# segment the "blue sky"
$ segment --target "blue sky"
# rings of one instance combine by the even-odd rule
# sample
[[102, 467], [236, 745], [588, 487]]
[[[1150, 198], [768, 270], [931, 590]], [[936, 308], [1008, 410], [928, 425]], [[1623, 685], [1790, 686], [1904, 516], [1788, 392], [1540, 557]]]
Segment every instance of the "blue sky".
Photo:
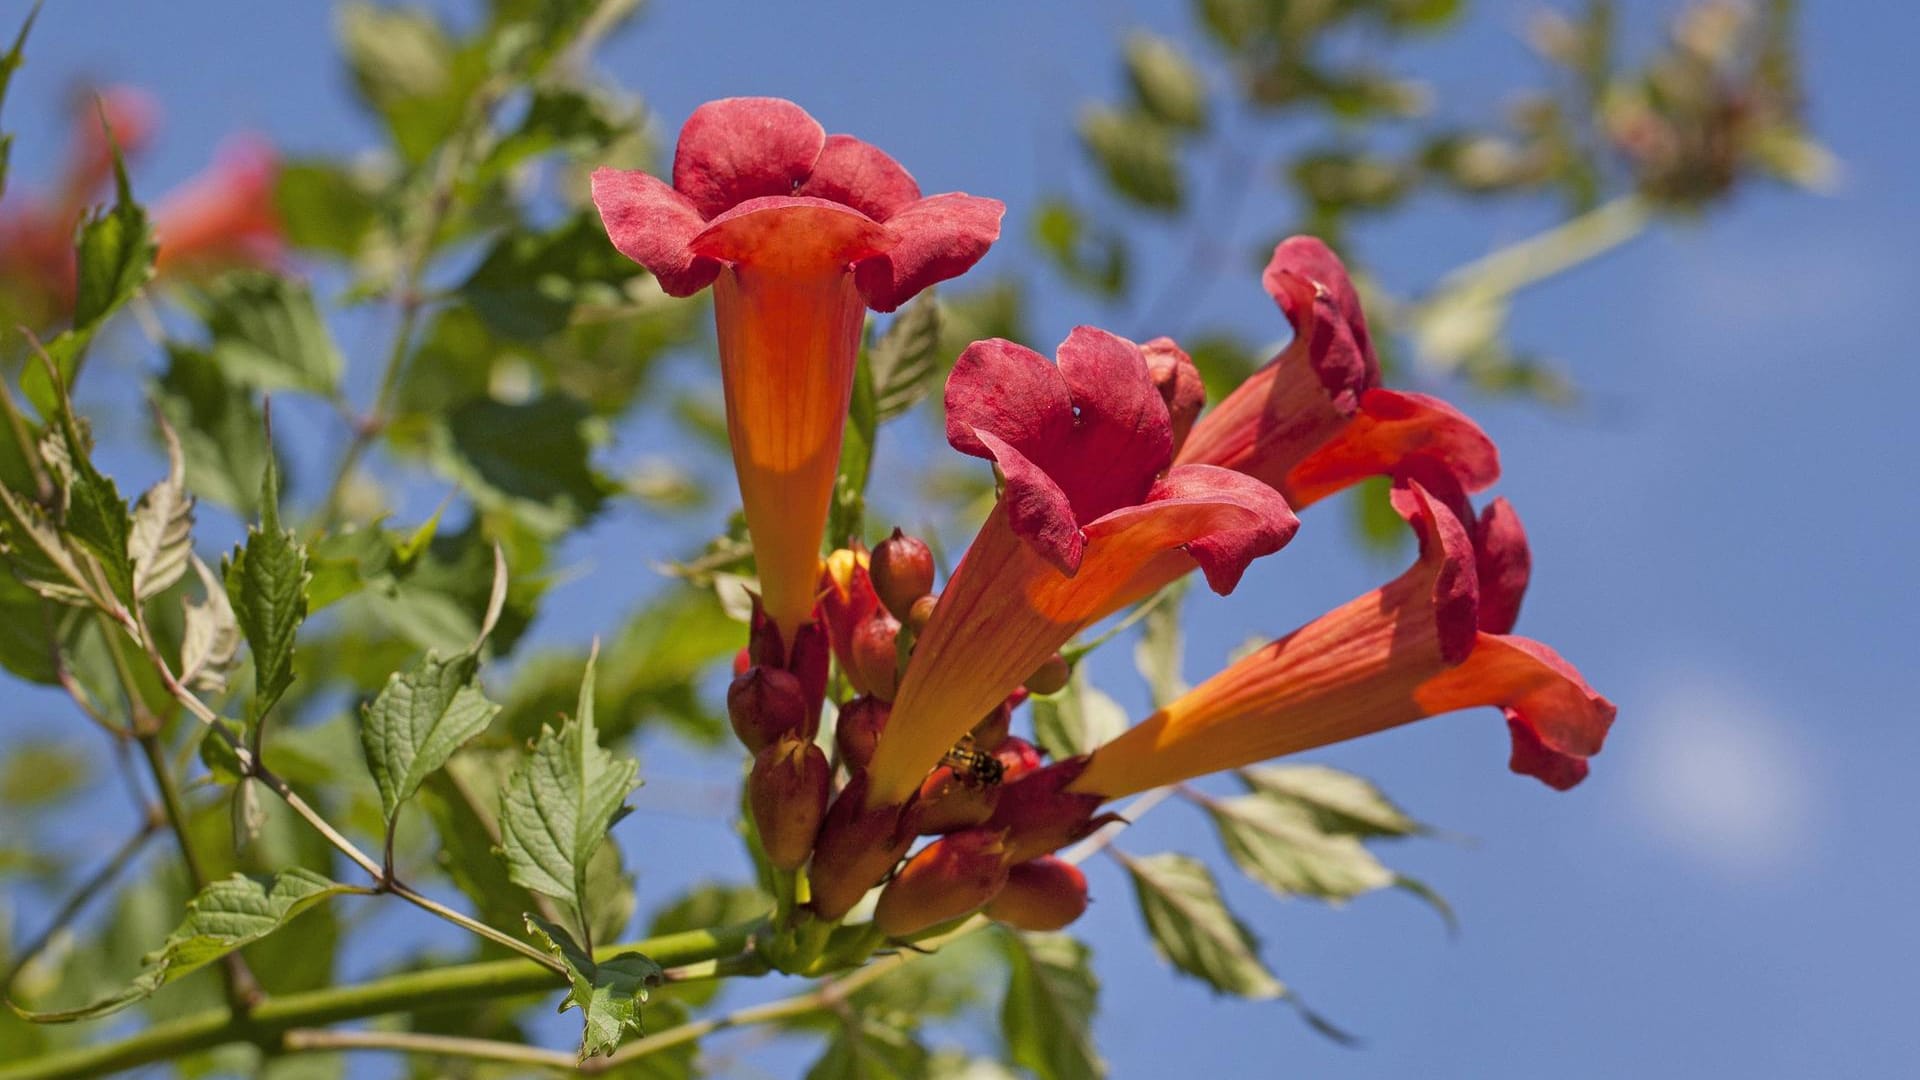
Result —
[[[1375, 778], [1410, 810], [1464, 840], [1406, 844], [1387, 855], [1449, 897], [1464, 923], [1456, 939], [1417, 901], [1381, 894], [1334, 913], [1228, 884], [1274, 968], [1311, 1003], [1366, 1039], [1358, 1050], [1325, 1043], [1278, 1005], [1224, 1001], [1166, 971], [1148, 947], [1117, 869], [1094, 866], [1095, 909], [1082, 924], [1106, 987], [1099, 1034], [1116, 1076], [1521, 1077], [1897, 1075], [1920, 1065], [1908, 980], [1920, 952], [1909, 774], [1920, 745], [1908, 683], [1920, 655], [1912, 464], [1920, 450], [1907, 403], [1920, 387], [1910, 335], [1920, 272], [1911, 55], [1920, 9], [1886, 4], [1870, 19], [1832, 4], [1805, 4], [1803, 41], [1814, 128], [1846, 163], [1840, 190], [1826, 198], [1757, 187], [1705, 222], [1678, 225], [1523, 295], [1513, 315], [1517, 338], [1564, 361], [1589, 397], [1571, 414], [1453, 394], [1502, 444], [1506, 494], [1526, 519], [1537, 563], [1520, 630], [1556, 646], [1620, 706], [1620, 720], [1587, 785], [1565, 796], [1505, 773], [1504, 729], [1491, 711], [1426, 723], [1322, 756]], [[1014, 264], [1027, 209], [1071, 160], [1066, 134], [1080, 100], [1115, 91], [1118, 36], [1136, 22], [1185, 34], [1180, 4], [920, 5], [668, 3], [603, 52], [603, 68], [648, 99], [669, 132], [700, 101], [737, 94], [779, 94], [896, 154], [931, 189], [1004, 197], [1015, 224], [988, 266]], [[136, 179], [152, 194], [196, 170], [225, 131], [251, 126], [297, 152], [361, 148], [374, 134], [346, 99], [322, 4], [51, 4], [7, 109], [21, 185], [49, 168], [55, 99], [82, 75], [148, 86], [165, 107], [163, 135]], [[1188, 676], [1202, 677], [1249, 634], [1280, 632], [1394, 574], [1399, 566], [1352, 554], [1344, 531], [1312, 518], [1298, 540], [1192, 625]], [[1539, 207], [1454, 215], [1433, 205], [1360, 233], [1368, 263], [1403, 291], [1543, 224]], [[1481, 115], [1533, 71], [1519, 33], [1531, 4], [1477, 3], [1471, 32], [1415, 54], [1448, 108]], [[558, 591], [539, 632], [575, 640], [610, 627], [647, 584], [629, 556], [638, 517], [615, 514], [575, 554], [586, 575]], [[709, 834], [672, 815], [674, 755], [649, 759], [657, 783], [621, 834], [641, 865], [643, 908], [700, 872]], [[1169, 809], [1120, 839], [1125, 851], [1215, 850], [1198, 816]], [[1277, 338], [1284, 330], [1251, 274], [1212, 293], [1204, 313]], [[1082, 297], [1044, 288], [1034, 321], [1044, 350], [1073, 324], [1109, 315]], [[803, 1051], [778, 1044], [750, 1056], [772, 1075], [793, 1073]], [[1115, 692], [1132, 705], [1141, 698], [1114, 664]], [[1287, 219], [1276, 204], [1252, 207], [1246, 221]], [[1649, 26], [1657, 4], [1627, 4]]]

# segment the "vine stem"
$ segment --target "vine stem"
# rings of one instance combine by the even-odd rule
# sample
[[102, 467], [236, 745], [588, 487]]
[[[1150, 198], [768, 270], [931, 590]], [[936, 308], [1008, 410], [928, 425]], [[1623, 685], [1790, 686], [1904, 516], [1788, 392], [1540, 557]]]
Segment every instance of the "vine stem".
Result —
[[289, 1052], [368, 1050], [457, 1057], [562, 1070], [572, 1070], [576, 1064], [575, 1056], [564, 1052], [496, 1040], [420, 1034], [414, 1032], [296, 1028], [284, 1033], [281, 1046]]
[[380, 892], [388, 892], [466, 930], [520, 954], [555, 973], [566, 975], [565, 963], [528, 943], [446, 906], [395, 880], [387, 868], [341, 833], [221, 723], [218, 715], [174, 674], [168, 661], [160, 654], [142, 615], [126, 615], [124, 626], [144, 647], [148, 658], [168, 692], [230, 748], [245, 775], [262, 783], [333, 846], [374, 879]]
[[[155, 1024], [117, 1042], [69, 1049], [27, 1060], [0, 1060], [0, 1080], [85, 1080], [223, 1045], [247, 1042], [272, 1051], [287, 1049], [282, 1038], [290, 1031], [381, 1015], [546, 992], [561, 985], [549, 969], [515, 958], [405, 973], [363, 984], [268, 997], [245, 1016], [235, 1016], [222, 1007]], [[602, 959], [637, 950], [666, 967], [673, 982], [708, 977], [704, 964], [745, 953], [759, 922], [723, 928], [679, 933], [601, 949], [597, 954]]]

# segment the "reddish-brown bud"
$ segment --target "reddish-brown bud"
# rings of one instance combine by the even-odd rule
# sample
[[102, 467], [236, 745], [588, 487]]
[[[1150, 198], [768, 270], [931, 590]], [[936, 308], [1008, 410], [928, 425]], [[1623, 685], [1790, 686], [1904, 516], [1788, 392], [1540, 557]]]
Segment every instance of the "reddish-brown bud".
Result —
[[1002, 834], [989, 829], [973, 829], [941, 838], [916, 853], [885, 887], [875, 908], [874, 925], [891, 937], [907, 936], [970, 913], [990, 901], [1006, 883], [1010, 865]]
[[785, 643], [779, 628], [765, 613], [759, 597], [753, 594], [749, 627], [748, 652], [750, 664], [785, 669], [787, 665]]
[[784, 670], [762, 666], [748, 667], [730, 683], [727, 693], [727, 709], [734, 733], [755, 754], [788, 734], [810, 737], [810, 705], [799, 678]]
[[1069, 682], [1072, 672], [1071, 666], [1061, 654], [1056, 653], [1026, 679], [1023, 685], [1031, 694], [1046, 695], [1054, 694], [1065, 688]]
[[836, 743], [843, 761], [852, 772], [864, 769], [870, 761], [880, 735], [884, 731], [890, 711], [889, 704], [871, 696], [861, 696], [851, 700], [841, 707], [835, 731]]
[[1169, 338], [1161, 337], [1148, 342], [1141, 346], [1153, 384], [1167, 405], [1172, 428], [1173, 452], [1177, 456], [1205, 403], [1204, 382], [1190, 356]]
[[1041, 768], [1003, 786], [990, 827], [1008, 832], [1008, 845], [1016, 861], [1025, 861], [1051, 853], [1086, 836], [1112, 816], [1094, 817], [1102, 797], [1068, 792], [1065, 788], [1086, 769], [1087, 758], [1078, 756]]
[[938, 594], [927, 594], [914, 601], [910, 609], [906, 622], [917, 634], [923, 631], [930, 620], [938, 602]]
[[986, 905], [985, 912], [991, 918], [1018, 929], [1032, 931], [1056, 931], [1072, 923], [1084, 913], [1088, 904], [1087, 881], [1079, 868], [1052, 855], [1014, 865], [1009, 871], [1005, 887]]
[[786, 668], [799, 679], [809, 707], [809, 735], [816, 731], [828, 680], [831, 660], [831, 644], [825, 627], [816, 619], [799, 627], [788, 644]]
[[794, 870], [806, 863], [826, 812], [831, 779], [830, 769], [824, 753], [811, 741], [791, 734], [759, 751], [749, 776], [749, 804], [768, 861], [781, 870]]
[[891, 701], [898, 686], [898, 663], [897, 641], [900, 623], [882, 612], [858, 625], [852, 636], [847, 674], [855, 688], [886, 701]]
[[970, 733], [975, 747], [991, 752], [995, 750], [1008, 738], [1011, 722], [1012, 706], [1003, 702], [977, 723]]
[[818, 917], [830, 923], [842, 919], [903, 857], [914, 836], [903, 805], [866, 808], [866, 773], [857, 771], [831, 804], [816, 840], [810, 878], [812, 889], [811, 908]]
[[890, 537], [876, 546], [871, 556], [870, 573], [875, 590], [888, 611], [901, 620], [908, 620], [914, 603], [933, 590], [935, 569], [931, 550], [923, 541], [906, 535], [896, 527]]

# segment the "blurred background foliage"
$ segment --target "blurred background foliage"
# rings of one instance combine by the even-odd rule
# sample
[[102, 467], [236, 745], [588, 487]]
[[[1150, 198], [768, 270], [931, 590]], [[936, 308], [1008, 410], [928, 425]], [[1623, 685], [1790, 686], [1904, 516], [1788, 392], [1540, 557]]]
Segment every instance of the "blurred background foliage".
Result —
[[[500, 928], [537, 903], [499, 868], [498, 790], [541, 728], [574, 709], [589, 633], [532, 634], [544, 595], [572, 564], [566, 542], [597, 521], [661, 574], [620, 625], [591, 628], [600, 637], [595, 716], [608, 745], [726, 755], [720, 696], [727, 661], [742, 642], [740, 583], [752, 572], [734, 506], [716, 379], [662, 376], [673, 357], [712, 353], [704, 301], [669, 298], [609, 245], [584, 195], [594, 165], [663, 169], [676, 118], [651, 115], [636, 93], [593, 67], [593, 51], [610, 33], [646, 32], [634, 0], [493, 0], [450, 16], [369, 1], [340, 4], [334, 22], [356, 102], [385, 132], [383, 143], [349, 156], [278, 159], [269, 192], [281, 247], [148, 274], [150, 226], [133, 130], [116, 131], [129, 171], [111, 185], [97, 168], [80, 193], [13, 182], [0, 218], [0, 350], [20, 402], [8, 420], [44, 458], [1, 439], [0, 476], [11, 492], [66, 501], [89, 449], [110, 470], [149, 479], [166, 469], [161, 417], [178, 437], [187, 489], [201, 501], [199, 551], [211, 565], [242, 525], [271, 514], [260, 475], [277, 459], [288, 478], [280, 513], [305, 548], [308, 613], [263, 753], [275, 771], [342, 829], [380, 837], [386, 825], [356, 734], [362, 705], [428, 650], [452, 656], [484, 637], [485, 685], [499, 710], [401, 820], [394, 862], [410, 880]], [[1578, 376], [1542, 358], [1553, 342], [1512, 341], [1505, 317], [1518, 292], [1665, 222], [1710, 214], [1745, 185], [1766, 180], [1819, 189], [1835, 165], [1801, 125], [1791, 0], [1688, 0], [1654, 49], [1626, 51], [1604, 0], [1544, 9], [1531, 27], [1539, 84], [1513, 88], [1500, 115], [1464, 116], [1397, 57], [1410, 44], [1457, 27], [1463, 0], [1195, 0], [1195, 48], [1140, 30], [1114, 47], [1117, 93], [1077, 105], [1076, 147], [1024, 219], [1009, 219], [997, 278], [975, 273], [872, 330], [835, 519], [836, 540], [919, 527], [951, 559], [991, 497], [991, 476], [922, 452], [946, 368], [966, 341], [998, 335], [1030, 342], [1029, 283], [1043, 276], [1070, 285], [1100, 311], [1099, 323], [1142, 339], [1171, 333], [1193, 352], [1216, 399], [1276, 350], [1194, 317], [1221, 279], [1255, 274], [1280, 237], [1312, 231], [1332, 243], [1357, 271], [1389, 373], [1564, 406], [1578, 398]], [[12, 998], [68, 1006], [113, 992], [174, 929], [194, 878], [168, 838], [156, 775], [175, 779], [201, 880], [301, 866], [337, 872], [335, 853], [271, 795], [242, 779], [113, 626], [26, 583], [45, 579], [30, 543], [9, 529], [7, 575], [0, 575], [0, 658], [23, 681], [74, 699], [73, 725], [0, 749], [0, 961]], [[780, 1020], [817, 1043], [809, 1077], [1099, 1075], [1099, 1052], [1083, 1036], [1097, 993], [1083, 944], [994, 933], [955, 946]], [[1445, 903], [1386, 868], [1370, 846], [1426, 831], [1358, 778], [1302, 765], [1249, 772], [1237, 797], [1191, 794], [1217, 824], [1232, 863], [1278, 895], [1331, 901], [1400, 886]], [[1179, 970], [1228, 993], [1288, 995], [1224, 904], [1207, 865], [1183, 854], [1130, 857], [1128, 867], [1148, 932]], [[1366, 223], [1399, 213], [1471, 212], [1479, 204], [1546, 201], [1563, 223], [1428, 283], [1382, 281], [1367, 275]], [[607, 845], [594, 858], [596, 941], [734, 922], [765, 909], [752, 885], [697, 883], [665, 905], [637, 913], [629, 866], [645, 854]], [[247, 948], [246, 966], [273, 995], [337, 983], [354, 935], [392, 932], [366, 902], [323, 905]], [[223, 988], [215, 967], [181, 979], [139, 1005], [139, 1021], [99, 1030], [35, 1025], [0, 1010], [0, 1042], [11, 1061], [217, 1007]], [[552, 995], [508, 997], [482, 1006], [424, 1006], [380, 1023], [403, 1030], [507, 1040], [537, 1039]], [[1057, 751], [1088, 745], [1118, 724], [1120, 707], [1084, 677], [1033, 711], [1043, 740]], [[354, 1075], [339, 1054], [266, 1055], [248, 1044], [195, 1052], [174, 1063], [181, 1074]], [[187, 571], [155, 584], [152, 633], [173, 656], [193, 639], [194, 611], [219, 605], [213, 583]], [[259, 719], [255, 655], [233, 668], [234, 636], [197, 688], [224, 715]], [[1125, 636], [1149, 680], [1178, 679], [1178, 601]], [[665, 1077], [727, 1074], [726, 1040], [687, 1041], [615, 1074]], [[125, 800], [128, 837], [120, 850], [74, 850], [61, 824], [83, 807]], [[507, 954], [455, 938], [378, 949], [375, 973]], [[998, 1054], [941, 1045], [954, 1019], [1000, 1003]], [[711, 987], [663, 991], [647, 1006], [650, 1031], [710, 1007]], [[1400, 535], [1376, 488], [1350, 499], [1356, 533], [1389, 546]], [[524, 1068], [420, 1057], [397, 1066], [412, 1076], [501, 1076]], [[608, 451], [616, 431], [668, 432], [671, 455], [617, 458]], [[1247, 220], [1250, 194], [1285, 193], [1292, 221]], [[733, 812], [725, 788], [684, 788], [688, 813]], [[87, 95], [75, 102], [76, 162], [105, 110]], [[80, 404], [76, 416], [38, 358], [37, 336]], [[511, 582], [488, 628], [494, 550]], [[27, 240], [29, 223], [52, 221], [54, 262]], [[49, 10], [37, 33], [76, 33], [68, 11]]]

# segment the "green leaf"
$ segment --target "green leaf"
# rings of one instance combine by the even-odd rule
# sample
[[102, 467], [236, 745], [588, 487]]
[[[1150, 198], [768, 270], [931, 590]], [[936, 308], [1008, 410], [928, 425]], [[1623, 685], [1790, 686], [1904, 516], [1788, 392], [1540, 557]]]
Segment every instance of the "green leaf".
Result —
[[326, 396], [336, 392], [344, 362], [307, 285], [293, 279], [259, 270], [236, 270], [223, 275], [207, 285], [196, 299], [212, 339], [210, 353], [218, 368], [230, 378], [264, 390], [292, 389]]
[[0, 760], [0, 808], [17, 811], [42, 809], [70, 798], [86, 784], [90, 776], [90, 758], [71, 743], [57, 742], [41, 738], [28, 738], [11, 741], [5, 758]]
[[611, 487], [591, 465], [590, 412], [582, 403], [568, 396], [548, 395], [523, 403], [509, 403], [479, 397], [452, 408], [441, 429], [436, 458], [444, 471], [467, 485], [480, 505], [508, 510], [530, 527], [552, 534], [580, 524], [600, 509]]
[[908, 1030], [863, 1011], [847, 1014], [820, 1058], [805, 1073], [806, 1080], [920, 1080], [926, 1073], [928, 1062], [927, 1052]]
[[282, 161], [277, 175], [275, 200], [281, 226], [288, 243], [296, 249], [348, 258], [360, 255], [368, 234], [379, 220], [379, 205], [376, 193], [356, 171], [322, 158]]
[[0, 666], [17, 677], [30, 682], [48, 685], [58, 685], [59, 669], [55, 659], [56, 627], [53, 608], [45, 598], [17, 578], [9, 566], [0, 566]]
[[501, 708], [486, 698], [477, 681], [478, 657], [470, 652], [442, 661], [432, 652], [406, 671], [393, 675], [377, 697], [363, 708], [360, 728], [364, 752], [378, 788], [387, 825], [392, 828], [399, 809], [429, 775], [441, 768], [461, 746], [484, 730]]
[[879, 422], [875, 400], [870, 354], [863, 355], [856, 369], [841, 449], [832, 502], [829, 509], [828, 538], [830, 544], [837, 547], [859, 537], [865, 526], [865, 495], [870, 479]]
[[47, 350], [57, 372], [59, 387], [54, 387], [53, 373], [38, 365], [30, 365], [21, 376], [22, 390], [44, 416], [52, 414], [78, 374], [86, 349], [99, 326], [151, 278], [156, 249], [146, 212], [134, 199], [117, 144], [114, 149], [115, 205], [90, 213], [81, 225], [76, 250], [75, 298], [72, 328], [48, 343]]
[[1009, 982], [1001, 1013], [1001, 1024], [1011, 1060], [1030, 1070], [1040, 1080], [1093, 1080], [1107, 1073], [1090, 1030], [1100, 987], [1091, 965], [1088, 947], [1065, 934], [1027, 934], [1008, 932], [1003, 935], [1009, 959]]
[[1071, 281], [1104, 297], [1117, 298], [1126, 291], [1130, 273], [1130, 252], [1123, 234], [1116, 230], [1098, 228], [1073, 204], [1063, 199], [1055, 198], [1044, 201], [1034, 217], [1034, 236], [1041, 249], [1049, 255], [1058, 269]]
[[1078, 126], [1081, 143], [1101, 168], [1113, 190], [1142, 207], [1162, 211], [1178, 210], [1184, 202], [1184, 182], [1173, 132], [1150, 116], [1138, 112], [1122, 111], [1095, 105], [1083, 111]]
[[59, 428], [64, 438], [69, 480], [66, 511], [62, 524], [63, 531], [86, 548], [97, 559], [115, 596], [129, 602], [133, 595], [133, 563], [129, 552], [133, 523], [126, 504], [113, 480], [97, 471], [89, 458], [90, 447], [79, 432], [78, 424], [62, 391], [59, 396]]
[[1253, 795], [1210, 801], [1205, 804], [1233, 861], [1249, 876], [1279, 894], [1309, 896], [1331, 901], [1340, 901], [1394, 884], [1394, 875], [1371, 854], [1357, 837], [1326, 832], [1308, 808], [1259, 795]]
[[516, 228], [502, 235], [458, 291], [489, 328], [505, 337], [535, 343], [565, 328], [577, 303], [596, 296], [611, 303], [619, 301], [618, 286], [640, 274], [638, 266], [610, 245], [598, 218], [583, 213], [545, 234]]
[[40, 1023], [77, 1021], [110, 1015], [153, 994], [163, 986], [276, 931], [316, 905], [340, 894], [364, 891], [336, 883], [301, 867], [278, 872], [268, 885], [239, 874], [210, 884], [189, 903], [187, 917], [159, 949], [145, 957], [145, 968], [129, 987], [88, 1005], [71, 1009], [37, 1012], [14, 1007], [20, 1014]]
[[196, 495], [250, 517], [258, 511], [258, 481], [272, 453], [267, 436], [264, 416], [249, 388], [229, 380], [210, 354], [172, 341], [167, 346], [169, 365], [155, 386], [160, 407], [180, 440], [187, 474], [192, 477], [191, 491]]
[[1287, 989], [1269, 972], [1259, 958], [1257, 941], [1244, 925], [1227, 909], [1211, 873], [1201, 861], [1182, 854], [1169, 853], [1122, 860], [1132, 879], [1141, 912], [1160, 954], [1181, 972], [1208, 982], [1215, 990], [1258, 1000], [1285, 997]]
[[597, 962], [566, 930], [530, 913], [525, 917], [528, 930], [568, 967], [571, 989], [559, 1008], [562, 1013], [576, 1006], [582, 1010], [584, 1030], [577, 1058], [583, 1063], [593, 1056], [611, 1054], [629, 1032], [642, 1035], [641, 1006], [648, 998], [650, 989], [663, 982], [663, 968], [639, 952], [629, 952]]
[[1205, 129], [1208, 117], [1207, 89], [1202, 74], [1172, 41], [1145, 31], [1134, 31], [1125, 44], [1125, 65], [1129, 81], [1140, 106], [1149, 116], [1171, 127], [1186, 130]]
[[223, 567], [227, 595], [253, 657], [256, 695], [250, 712], [255, 722], [263, 718], [292, 683], [295, 636], [307, 613], [309, 574], [307, 551], [290, 529], [281, 529], [278, 508], [278, 469], [269, 455], [262, 483], [260, 524], [249, 527], [246, 544], [235, 548]]
[[622, 811], [626, 797], [638, 786], [638, 761], [616, 756], [599, 745], [594, 719], [594, 663], [591, 657], [582, 679], [576, 715], [564, 721], [558, 731], [544, 727], [531, 755], [514, 774], [503, 791], [501, 816], [503, 850], [513, 882], [570, 905], [584, 924], [587, 920], [587, 870], [593, 855]]
[[1059, 760], [1087, 753], [1119, 735], [1128, 725], [1127, 713], [1115, 700], [1090, 684], [1085, 663], [1075, 663], [1067, 686], [1054, 695], [1036, 695], [1031, 699], [1036, 741], [1052, 758]]
[[336, 29], [355, 87], [364, 105], [384, 120], [396, 147], [409, 165], [423, 162], [460, 125], [470, 93], [485, 74], [483, 57], [460, 51], [429, 12], [390, 7], [361, 0], [336, 8]]
[[1423, 831], [1423, 827], [1393, 803], [1370, 780], [1322, 765], [1263, 765], [1240, 770], [1239, 776], [1249, 788], [1271, 799], [1288, 801], [1312, 812], [1325, 830], [1362, 836], [1409, 836]]
[[183, 449], [173, 429], [160, 412], [155, 417], [166, 451], [169, 467], [166, 476], [140, 496], [133, 509], [127, 552], [132, 565], [133, 596], [143, 602], [167, 590], [185, 574], [192, 552], [192, 530], [194, 523], [194, 501], [185, 488], [185, 465]]
[[643, 116], [632, 115], [634, 110], [593, 89], [555, 85], [537, 86], [521, 122], [494, 145], [481, 169], [483, 174], [501, 174], [525, 161], [552, 153], [560, 153], [576, 159], [601, 154], [645, 121]]
[[941, 370], [939, 346], [943, 319], [941, 306], [932, 291], [922, 294], [897, 316], [868, 352], [876, 423], [882, 423], [905, 412], [931, 393], [939, 383]]

